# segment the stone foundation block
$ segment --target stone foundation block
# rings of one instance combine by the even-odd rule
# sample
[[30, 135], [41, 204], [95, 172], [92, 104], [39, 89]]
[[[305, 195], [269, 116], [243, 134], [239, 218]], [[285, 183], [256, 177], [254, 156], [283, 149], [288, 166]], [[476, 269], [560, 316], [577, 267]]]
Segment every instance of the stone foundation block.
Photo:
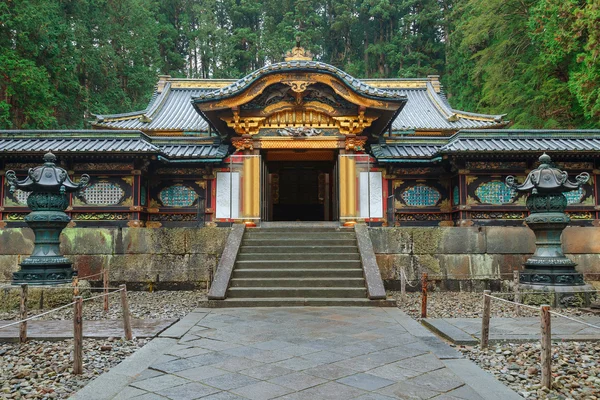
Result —
[[528, 227], [524, 226], [522, 227], [486, 227], [487, 248], [486, 250], [488, 254], [532, 254], [535, 250], [535, 235]]
[[222, 253], [228, 236], [231, 230], [230, 228], [204, 227], [205, 228], [195, 229], [191, 228], [185, 230], [185, 235], [186, 239], [185, 244], [185, 252], [191, 254], [202, 253], [220, 256]]
[[375, 253], [392, 254], [407, 254], [411, 252], [412, 244], [412, 238], [410, 230], [395, 228], [370, 228], [369, 231], [374, 250]]
[[600, 230], [596, 227], [578, 227], [572, 226], [567, 228], [563, 231], [562, 238], [562, 248], [565, 253], [578, 254], [600, 254]]
[[117, 228], [68, 228], [63, 230], [61, 237], [61, 243], [60, 247], [61, 251], [64, 255], [87, 255], [110, 254], [114, 254], [115, 250], [115, 239]]
[[0, 229], [0, 255], [16, 255], [31, 254], [34, 246], [34, 236], [33, 231], [29, 228], [11, 228], [9, 229]]

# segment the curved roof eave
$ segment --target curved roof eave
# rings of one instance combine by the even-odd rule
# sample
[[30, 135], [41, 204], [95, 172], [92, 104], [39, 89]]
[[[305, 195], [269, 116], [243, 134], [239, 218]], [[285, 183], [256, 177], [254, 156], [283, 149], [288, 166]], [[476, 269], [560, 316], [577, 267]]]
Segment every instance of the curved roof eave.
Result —
[[280, 63], [271, 64], [255, 71], [235, 82], [223, 88], [212, 91], [200, 96], [192, 98], [192, 103], [195, 104], [233, 97], [241, 93], [262, 77], [281, 72], [310, 71], [316, 71], [324, 73], [339, 79], [347, 85], [351, 90], [360, 95], [371, 99], [393, 101], [406, 101], [406, 96], [395, 92], [374, 87], [367, 84], [355, 78], [343, 71], [331, 65], [316, 61], [288, 61]]

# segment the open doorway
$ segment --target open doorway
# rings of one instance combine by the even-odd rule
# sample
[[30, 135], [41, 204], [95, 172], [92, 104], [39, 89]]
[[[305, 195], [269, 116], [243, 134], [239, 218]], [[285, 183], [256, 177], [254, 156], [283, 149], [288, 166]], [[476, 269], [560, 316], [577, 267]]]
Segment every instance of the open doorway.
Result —
[[272, 161], [267, 163], [270, 185], [269, 221], [333, 221], [332, 211], [333, 195], [333, 175], [334, 161]]

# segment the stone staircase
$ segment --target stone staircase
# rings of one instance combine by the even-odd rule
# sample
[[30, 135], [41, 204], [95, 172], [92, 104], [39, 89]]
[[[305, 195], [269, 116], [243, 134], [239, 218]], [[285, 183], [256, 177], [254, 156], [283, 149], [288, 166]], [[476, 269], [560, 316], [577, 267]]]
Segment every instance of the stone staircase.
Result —
[[270, 228], [247, 229], [242, 239], [225, 299], [221, 302], [223, 307], [242, 306], [343, 306], [356, 306], [389, 305], [387, 300], [369, 300], [356, 237], [354, 230], [323, 227], [281, 227]]

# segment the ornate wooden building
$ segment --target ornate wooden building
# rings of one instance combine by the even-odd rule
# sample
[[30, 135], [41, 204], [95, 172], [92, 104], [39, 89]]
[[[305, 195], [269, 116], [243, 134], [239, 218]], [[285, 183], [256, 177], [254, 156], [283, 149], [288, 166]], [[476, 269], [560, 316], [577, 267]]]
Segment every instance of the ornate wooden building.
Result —
[[0, 225], [20, 226], [26, 213], [26, 192], [8, 193], [3, 172], [11, 169], [24, 176], [29, 168], [40, 163], [42, 154], [51, 150], [74, 178], [83, 173], [91, 174], [93, 180], [80, 199], [73, 197], [68, 211], [75, 225], [164, 226], [193, 226], [203, 223], [228, 224], [234, 220], [257, 224], [263, 221], [338, 221], [345, 223], [368, 219], [372, 224], [466, 226], [476, 224], [521, 224], [526, 212], [524, 201], [503, 184], [506, 175], [524, 176], [535, 164], [541, 152], [546, 151], [570, 173], [589, 172], [594, 178], [578, 192], [569, 193], [569, 214], [576, 224], [592, 224], [599, 219], [597, 184], [600, 131], [522, 131], [506, 129], [508, 122], [502, 115], [483, 115], [452, 109], [436, 75], [421, 79], [358, 80], [330, 65], [312, 60], [299, 46], [283, 62], [266, 66], [239, 80], [177, 79], [162, 75], [147, 109], [118, 115], [98, 115], [90, 131], [0, 131]]

